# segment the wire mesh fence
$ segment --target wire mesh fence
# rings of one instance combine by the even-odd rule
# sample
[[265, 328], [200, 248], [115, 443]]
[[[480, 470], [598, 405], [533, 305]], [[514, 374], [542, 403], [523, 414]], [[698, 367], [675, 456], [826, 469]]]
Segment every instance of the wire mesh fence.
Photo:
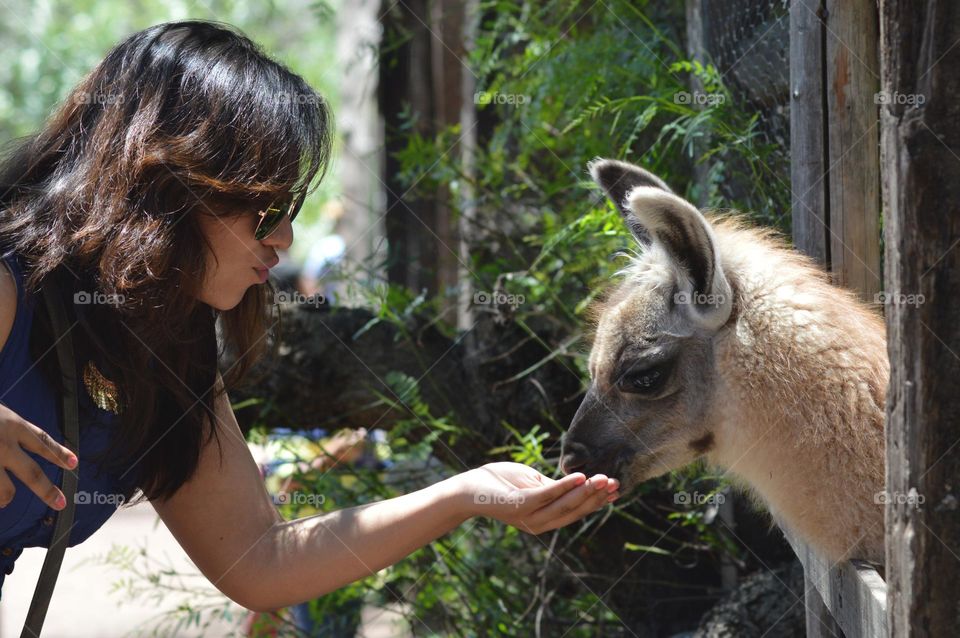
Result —
[[[700, 0], [701, 30], [699, 47], [706, 59], [717, 68], [738, 109], [756, 116], [757, 122], [751, 142], [763, 160], [760, 164], [765, 175], [748, 174], [748, 170], [731, 172], [745, 177], [726, 182], [722, 187], [725, 196], [735, 201], [747, 202], [756, 207], [770, 210], [769, 221], [789, 231], [790, 181], [790, 129], [789, 0]], [[758, 178], [773, 186], [760, 198], [753, 191]]]

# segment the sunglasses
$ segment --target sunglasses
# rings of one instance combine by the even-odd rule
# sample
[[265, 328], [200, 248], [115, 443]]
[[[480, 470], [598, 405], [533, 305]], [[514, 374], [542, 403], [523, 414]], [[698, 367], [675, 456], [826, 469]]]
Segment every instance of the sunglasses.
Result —
[[301, 208], [304, 200], [304, 193], [295, 198], [288, 197], [272, 203], [264, 209], [258, 212], [259, 220], [255, 229], [254, 235], [256, 240], [260, 241], [270, 236], [279, 226], [285, 216], [289, 216], [291, 222], [295, 219]]

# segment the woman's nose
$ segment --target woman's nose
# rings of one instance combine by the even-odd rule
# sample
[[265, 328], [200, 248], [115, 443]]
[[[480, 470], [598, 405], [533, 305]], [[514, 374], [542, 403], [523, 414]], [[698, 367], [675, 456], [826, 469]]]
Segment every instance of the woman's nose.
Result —
[[287, 250], [293, 242], [294, 236], [292, 224], [289, 216], [284, 216], [284, 218], [277, 227], [275, 231], [261, 241], [265, 244], [273, 247], [279, 250]]

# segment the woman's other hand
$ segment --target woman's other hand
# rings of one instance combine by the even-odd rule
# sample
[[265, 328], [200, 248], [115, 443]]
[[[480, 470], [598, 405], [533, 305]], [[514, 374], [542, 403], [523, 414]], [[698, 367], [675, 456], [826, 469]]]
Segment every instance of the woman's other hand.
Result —
[[65, 469], [74, 469], [78, 463], [77, 458], [70, 450], [53, 440], [48, 433], [25, 420], [5, 406], [0, 405], [0, 508], [5, 507], [14, 499], [15, 487], [8, 473], [15, 475], [42, 500], [55, 510], [60, 510], [65, 507], [66, 501], [63, 494], [48, 478], [37, 463], [25, 451], [33, 452]]

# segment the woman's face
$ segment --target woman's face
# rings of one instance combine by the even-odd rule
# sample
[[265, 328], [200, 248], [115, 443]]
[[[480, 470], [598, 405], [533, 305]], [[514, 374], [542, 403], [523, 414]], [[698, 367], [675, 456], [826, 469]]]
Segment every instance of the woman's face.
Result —
[[266, 283], [268, 270], [279, 262], [277, 251], [288, 249], [293, 240], [292, 222], [286, 216], [271, 235], [259, 241], [255, 239], [254, 233], [259, 217], [253, 214], [248, 215], [228, 216], [199, 215], [200, 227], [210, 247], [206, 257], [206, 274], [197, 299], [223, 312], [230, 309], [238, 304], [250, 286]]

